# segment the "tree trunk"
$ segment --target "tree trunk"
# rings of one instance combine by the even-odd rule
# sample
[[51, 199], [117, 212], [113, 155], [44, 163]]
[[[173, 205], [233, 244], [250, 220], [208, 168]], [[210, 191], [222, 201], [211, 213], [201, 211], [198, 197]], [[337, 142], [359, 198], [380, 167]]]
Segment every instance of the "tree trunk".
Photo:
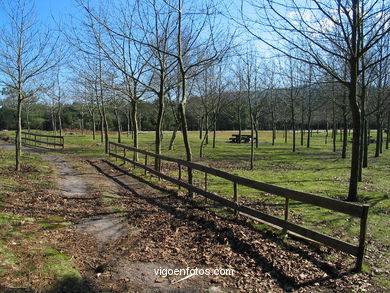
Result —
[[327, 120], [326, 123], [326, 131], [325, 140], [325, 144], [329, 143], [328, 142], [329, 130], [329, 124]]
[[93, 140], [96, 140], [96, 127], [95, 114], [93, 110], [91, 115], [92, 117], [92, 128]]
[[390, 149], [389, 148], [389, 143], [390, 127], [390, 111], [388, 114], [387, 129], [386, 144], [386, 150]]
[[[304, 144], [304, 131], [305, 133], [304, 128], [304, 104], [302, 101], [301, 116], [301, 124], [300, 139], [300, 143], [302, 147]], [[309, 133], [308, 134], [309, 136]]]
[[363, 136], [364, 140], [363, 147], [364, 148], [363, 155], [364, 156], [363, 161], [363, 166], [361, 167], [365, 168], [368, 167], [368, 123], [367, 119], [364, 119], [364, 131]]
[[333, 126], [332, 134], [333, 148], [333, 152], [336, 152], [336, 145], [337, 131], [335, 117], [335, 102], [333, 99], [332, 108], [332, 128]]
[[382, 122], [380, 122], [381, 127], [380, 128], [380, 154], [384, 153], [383, 152], [383, 131]]
[[51, 111], [51, 115], [52, 125], [53, 134], [56, 135], [56, 121], [54, 113], [54, 112], [53, 108]]
[[121, 135], [121, 123], [119, 114], [117, 109], [115, 106], [114, 110], [114, 114], [116, 119], [117, 125], [117, 142], [120, 143], [122, 142]]
[[22, 109], [22, 105], [21, 90], [20, 90], [18, 95], [17, 108], [17, 127], [15, 143], [15, 160], [16, 158], [15, 165], [15, 170], [20, 172], [21, 152], [22, 147], [21, 142], [21, 137], [22, 127], [21, 123]]
[[259, 146], [259, 127], [257, 121], [254, 123], [255, 139], [255, 147], [258, 148]]
[[239, 139], [238, 143], [241, 143], [242, 127], [241, 115], [241, 111], [240, 107], [238, 111], [238, 115], [239, 131], [239, 136], [238, 140]]
[[203, 158], [204, 150], [204, 145], [206, 144], [207, 138], [209, 134], [208, 125], [206, 124], [204, 137], [203, 138], [201, 142], [200, 149], [200, 158]]
[[343, 112], [343, 137], [342, 154], [342, 158], [346, 158], [347, 140], [348, 133], [347, 118], [346, 107], [344, 104], [342, 108]]
[[[208, 122], [209, 118], [209, 116], [206, 112], [205, 119], [205, 125], [206, 131], [208, 135], [209, 125], [209, 120]], [[209, 138], [207, 134], [205, 143], [207, 146], [209, 143]]]
[[[133, 129], [133, 147], [138, 148], [138, 104], [136, 100], [134, 98], [131, 102], [132, 108], [131, 106], [132, 113], [131, 117]], [[133, 159], [134, 161], [138, 161], [138, 153], [136, 152], [134, 152]]]
[[100, 116], [100, 133], [101, 143], [105, 142], [104, 141], [104, 121], [103, 114], [101, 111]]
[[61, 115], [62, 111], [62, 107], [61, 104], [60, 99], [59, 97], [58, 104], [58, 109], [57, 114], [59, 129], [59, 135], [62, 136], [62, 119]]
[[[159, 155], [161, 154], [162, 130], [163, 119], [165, 107], [164, 92], [164, 90], [161, 85], [160, 90], [158, 97], [158, 103], [159, 103], [157, 119], [156, 123], [155, 138], [155, 153]], [[155, 158], [155, 167], [154, 165], [155, 170], [160, 171], [161, 169], [161, 161], [159, 158]], [[161, 84], [163, 85], [162, 81]]]
[[29, 112], [29, 108], [27, 104], [26, 109], [26, 115], [27, 129], [29, 133], [30, 131], [30, 125]]
[[203, 135], [203, 120], [204, 116], [203, 116], [198, 120], [200, 120], [199, 123], [199, 139], [202, 139]]
[[288, 140], [288, 136], [287, 123], [288, 122], [284, 121], [284, 139], [286, 144]]
[[217, 115], [218, 114], [214, 113], [213, 129], [213, 141], [212, 148], [216, 148], [216, 138], [217, 122]]
[[311, 111], [309, 108], [308, 114], [308, 118], [307, 133], [308, 131], [307, 136], [307, 148], [310, 148], [311, 138]]
[[275, 145], [276, 134], [275, 125], [274, 113], [275, 112], [271, 111], [271, 117], [272, 133], [272, 145]]
[[376, 142], [375, 157], [379, 157], [380, 153], [381, 141], [381, 118], [379, 113], [377, 113], [376, 116], [377, 129], [376, 138]]
[[81, 114], [80, 123], [80, 127], [81, 133], [83, 136], [84, 132], [84, 114], [82, 110]]
[[[352, 117], [353, 125], [353, 140], [352, 147], [351, 164], [348, 196], [347, 200], [356, 202], [358, 199], [358, 187], [359, 169], [360, 153], [361, 119], [361, 112], [358, 103], [357, 98], [358, 78], [358, 74], [359, 58], [356, 56], [352, 56], [350, 62], [350, 76], [349, 95], [349, 99]], [[353, 50], [355, 53], [357, 49], [356, 47], [357, 27], [352, 30], [352, 42]], [[354, 7], [353, 20], [356, 25], [357, 20], [356, 19], [357, 7]], [[356, 6], [356, 3], [353, 4]]]
[[291, 109], [291, 115], [293, 116], [291, 116], [293, 136], [293, 144], [292, 151], [295, 152], [296, 150], [296, 132], [295, 117], [295, 113], [293, 103]]
[[104, 132], [105, 151], [106, 154], [108, 154], [109, 146], [109, 141], [108, 126], [107, 117], [106, 113], [105, 108], [103, 105], [102, 107], [103, 121], [103, 125], [102, 125]]
[[174, 142], [176, 138], [177, 134], [177, 132], [180, 128], [180, 123], [177, 123], [173, 132], [172, 135], [169, 145], [169, 149], [168, 147], [169, 150], [173, 150]]

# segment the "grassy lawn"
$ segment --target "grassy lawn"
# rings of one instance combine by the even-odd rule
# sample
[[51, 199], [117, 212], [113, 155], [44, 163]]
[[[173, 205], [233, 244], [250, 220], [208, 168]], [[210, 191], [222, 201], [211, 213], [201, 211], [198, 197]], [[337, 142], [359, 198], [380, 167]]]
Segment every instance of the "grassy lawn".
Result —
[[75, 269], [69, 256], [53, 248], [45, 236], [45, 232], [49, 230], [60, 229], [67, 224], [57, 217], [42, 218], [40, 212], [36, 212], [37, 216], [31, 216], [36, 213], [25, 208], [25, 213], [19, 212], [24, 210], [22, 202], [16, 199], [26, 193], [33, 193], [37, 196], [56, 185], [51, 166], [45, 161], [36, 156], [23, 154], [22, 172], [18, 173], [14, 172], [14, 152], [4, 150], [0, 147], [0, 269], [0, 292], [9, 288], [30, 288], [40, 292], [45, 289], [54, 292], [64, 292], [64, 290], [74, 290], [78, 288], [83, 288], [82, 280], [79, 272]]
[[[337, 151], [334, 153], [330, 134], [326, 145], [324, 132], [313, 132], [310, 148], [306, 148], [306, 140], [304, 146], [300, 146], [300, 134], [297, 132], [297, 151], [292, 153], [292, 132], [289, 133], [288, 142], [284, 143], [283, 132], [278, 132], [275, 146], [271, 145], [271, 131], [261, 131], [259, 148], [255, 149], [255, 170], [249, 170], [250, 144], [237, 144], [229, 143], [229, 137], [238, 131], [221, 131], [217, 133], [216, 148], [212, 148], [212, 136], [205, 148], [203, 158], [199, 158], [199, 149], [201, 141], [198, 132], [190, 132], [190, 140], [195, 161], [242, 176], [280, 186], [334, 198], [345, 199], [347, 195], [350, 169], [350, 144], [348, 147], [346, 160], [341, 158], [341, 142], [337, 136]], [[365, 270], [370, 271], [378, 271], [374, 278], [384, 286], [390, 286], [386, 272], [390, 271], [389, 262], [390, 235], [389, 230], [390, 222], [388, 217], [390, 209], [390, 151], [385, 149], [379, 158], [374, 158], [375, 144], [370, 144], [369, 149], [369, 166], [363, 170], [363, 182], [359, 183], [359, 196], [361, 201], [370, 205], [367, 242], [368, 246]], [[352, 243], [357, 243], [359, 224], [358, 220], [339, 213], [331, 212], [325, 209], [290, 201], [290, 220], [310, 228], [338, 237]], [[93, 142], [91, 133], [83, 134], [77, 133], [73, 135], [65, 135], [65, 152], [73, 153], [87, 157], [106, 157], [104, 153], [104, 146], [100, 141], [100, 136]], [[284, 198], [263, 193], [239, 185], [239, 200], [247, 202], [253, 202], [256, 207], [275, 215], [282, 216], [283, 212]], [[229, 198], [233, 197], [233, 183], [213, 176], [209, 176], [208, 189]], [[171, 132], [166, 132], [163, 139], [162, 154], [178, 158], [185, 158], [184, 147], [180, 132], [176, 140], [174, 150], [168, 152], [168, 145], [171, 136]], [[139, 148], [154, 151], [154, 132], [141, 132], [139, 136]], [[195, 183], [202, 186], [204, 175], [200, 172], [195, 172]], [[131, 145], [132, 139], [124, 133], [122, 137], [122, 143]], [[166, 165], [164, 169], [171, 174], [177, 176], [177, 170]], [[113, 131], [110, 135], [110, 140], [116, 141], [116, 135]], [[142, 175], [144, 171], [136, 170], [137, 174]], [[375, 137], [375, 130], [370, 134]], [[243, 133], [249, 134], [249, 130]]]

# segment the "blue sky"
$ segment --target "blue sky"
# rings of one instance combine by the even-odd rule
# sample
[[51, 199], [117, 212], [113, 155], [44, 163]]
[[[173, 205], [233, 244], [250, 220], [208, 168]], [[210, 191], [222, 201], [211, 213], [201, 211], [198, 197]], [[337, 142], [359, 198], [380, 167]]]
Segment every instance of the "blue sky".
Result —
[[73, 0], [36, 0], [35, 5], [36, 3], [37, 12], [41, 15], [38, 15], [44, 19], [47, 17], [51, 17], [50, 16], [52, 12], [54, 16], [63, 15], [75, 10], [76, 4], [77, 3]]

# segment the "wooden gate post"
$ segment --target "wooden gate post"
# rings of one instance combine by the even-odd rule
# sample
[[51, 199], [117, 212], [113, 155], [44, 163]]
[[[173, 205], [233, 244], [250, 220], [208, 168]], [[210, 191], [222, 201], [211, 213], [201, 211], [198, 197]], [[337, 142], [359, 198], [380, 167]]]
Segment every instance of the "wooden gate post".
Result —
[[[233, 185], [234, 192], [234, 196], [233, 198], [235, 203], [238, 204], [238, 186], [237, 182], [234, 182]], [[238, 215], [238, 211], [236, 208], [235, 213], [236, 217]]]
[[355, 270], [358, 272], [362, 271], [363, 260], [365, 251], [365, 241], [366, 237], [367, 221], [368, 215], [369, 205], [365, 204], [364, 206], [363, 204], [363, 210], [360, 225], [360, 229], [359, 244], [358, 253], [357, 257]]

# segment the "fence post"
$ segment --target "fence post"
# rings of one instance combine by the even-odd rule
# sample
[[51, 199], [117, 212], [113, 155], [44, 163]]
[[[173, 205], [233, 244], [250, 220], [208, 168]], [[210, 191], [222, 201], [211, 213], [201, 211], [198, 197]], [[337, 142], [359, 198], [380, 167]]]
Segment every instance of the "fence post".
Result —
[[[115, 143], [114, 147], [115, 146], [114, 152], [115, 150], [115, 155], [117, 155], [117, 145]], [[117, 156], [115, 156], [115, 161], [117, 161]]]
[[126, 148], [123, 148], [123, 158], [124, 156], [123, 160], [123, 164], [126, 164], [126, 159], [125, 161], [126, 155]]
[[[284, 216], [284, 219], [287, 223], [288, 219], [289, 203], [289, 198], [285, 198]], [[282, 229], [282, 234], [287, 234], [287, 229], [285, 228]]]
[[[188, 170], [188, 182], [191, 186], [193, 183], [193, 175], [192, 168], [188, 167], [187, 172]], [[188, 189], [188, 197], [193, 198], [194, 195], [192, 190], [190, 189]]]
[[[238, 204], [238, 186], [237, 182], [234, 182], [233, 184], [234, 194], [233, 199], [236, 204]], [[238, 211], [236, 208], [235, 213], [236, 217], [238, 215]]]
[[355, 270], [360, 273], [362, 270], [363, 261], [365, 249], [365, 241], [366, 237], [367, 221], [368, 215], [369, 205], [363, 205], [363, 209], [360, 224], [360, 229], [359, 244], [358, 253], [357, 257]]
[[208, 174], [209, 173], [205, 172], [204, 184], [205, 186], [205, 191], [207, 191], [208, 187]]
[[109, 142], [108, 145], [108, 153], [110, 159], [111, 153], [111, 142]]

